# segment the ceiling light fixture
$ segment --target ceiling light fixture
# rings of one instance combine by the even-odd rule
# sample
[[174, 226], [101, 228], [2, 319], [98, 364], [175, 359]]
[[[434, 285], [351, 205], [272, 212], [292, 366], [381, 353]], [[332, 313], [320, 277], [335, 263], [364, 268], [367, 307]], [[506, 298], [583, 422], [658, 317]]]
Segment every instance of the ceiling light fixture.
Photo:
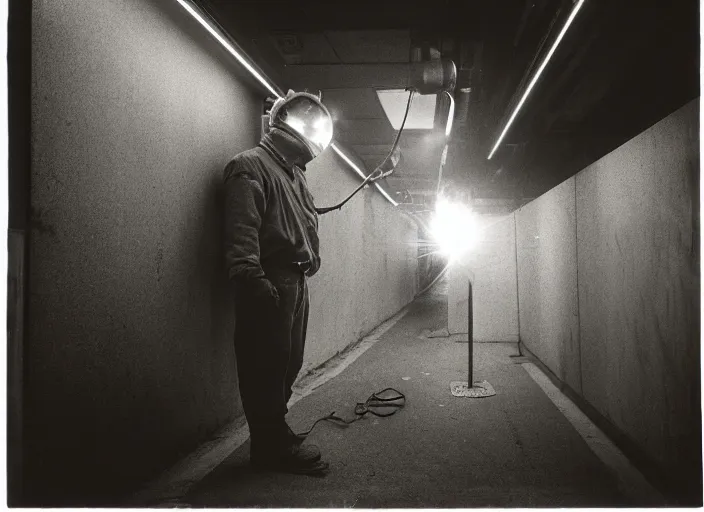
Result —
[[278, 98], [282, 96], [269, 81], [260, 73], [218, 32], [206, 19], [203, 15], [196, 10], [185, 0], [175, 0], [194, 18], [231, 54], [267, 89]]
[[410, 91], [403, 89], [380, 89], [375, 91], [384, 112], [393, 129], [398, 131], [407, 116], [405, 129], [422, 129], [429, 130], [434, 128], [434, 121], [437, 98], [437, 94], [415, 94], [411, 106], [406, 117], [407, 105]]
[[505, 126], [488, 156], [487, 159], [491, 159], [495, 152], [498, 148], [520, 110], [536, 83], [566, 32], [582, 6], [585, 0], [579, 0], [574, 7], [570, 15], [558, 36], [534, 76]]
[[[243, 55], [214, 28], [208, 20], [186, 0], [176, 0], [180, 5], [210, 33], [222, 46], [242, 64], [249, 73], [277, 98], [281, 98], [282, 94], [277, 90], [275, 86], [258, 71], [252, 65]], [[331, 146], [334, 151], [363, 178], [368, 177], [344, 153], [333, 142]], [[392, 199], [386, 191], [377, 183], [374, 183], [377, 188], [394, 206], [398, 206], [398, 203]]]

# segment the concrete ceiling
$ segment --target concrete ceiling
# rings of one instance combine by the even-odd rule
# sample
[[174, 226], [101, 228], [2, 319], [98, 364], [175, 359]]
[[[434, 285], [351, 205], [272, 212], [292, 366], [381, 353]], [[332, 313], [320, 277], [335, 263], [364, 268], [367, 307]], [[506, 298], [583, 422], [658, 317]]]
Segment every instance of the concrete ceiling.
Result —
[[279, 52], [286, 65], [309, 64], [340, 64], [399, 63], [408, 62], [410, 45], [409, 30], [371, 30], [306, 32], [295, 30], [278, 30], [269, 33], [267, 39]]

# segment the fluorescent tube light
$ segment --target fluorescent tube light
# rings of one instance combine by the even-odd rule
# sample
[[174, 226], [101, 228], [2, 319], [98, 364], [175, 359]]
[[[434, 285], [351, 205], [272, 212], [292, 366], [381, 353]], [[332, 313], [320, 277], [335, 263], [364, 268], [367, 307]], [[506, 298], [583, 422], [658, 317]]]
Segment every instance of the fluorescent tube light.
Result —
[[212, 27], [210, 23], [185, 0], [175, 0], [193, 17], [224, 47], [266, 88], [279, 99], [281, 96], [277, 91], [241, 54], [221, 35]]
[[521, 99], [517, 105], [490, 153], [487, 158], [490, 160], [497, 149], [514, 121], [517, 115], [536, 83], [560, 42], [582, 6], [585, 0], [579, 0], [573, 9], [569, 17], [545, 58], [531, 81]]

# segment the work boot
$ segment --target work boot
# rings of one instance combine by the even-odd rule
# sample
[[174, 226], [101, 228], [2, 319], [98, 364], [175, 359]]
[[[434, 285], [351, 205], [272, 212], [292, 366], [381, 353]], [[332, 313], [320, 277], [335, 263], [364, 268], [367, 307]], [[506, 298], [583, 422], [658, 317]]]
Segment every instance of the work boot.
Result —
[[277, 452], [267, 452], [259, 453], [255, 451], [250, 454], [250, 464], [257, 469], [275, 471], [298, 474], [314, 474], [319, 473], [325, 470], [329, 467], [328, 463], [320, 460], [321, 456], [320, 451], [317, 446], [313, 445], [301, 446], [293, 445]]

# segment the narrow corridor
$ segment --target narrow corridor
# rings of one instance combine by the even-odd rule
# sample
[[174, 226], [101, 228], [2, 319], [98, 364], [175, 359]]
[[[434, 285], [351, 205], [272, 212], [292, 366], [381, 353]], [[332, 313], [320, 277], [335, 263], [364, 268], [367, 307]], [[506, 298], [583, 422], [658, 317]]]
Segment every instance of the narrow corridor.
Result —
[[484, 399], [454, 398], [449, 391], [449, 381], [466, 380], [466, 345], [451, 338], [427, 338], [425, 334], [442, 326], [446, 315], [446, 297], [436, 289], [413, 302], [406, 315], [342, 373], [293, 405], [288, 421], [296, 431], [306, 431], [315, 419], [333, 412], [351, 420], [356, 401], [362, 402], [372, 393], [392, 386], [407, 395], [406, 406], [393, 416], [380, 418], [371, 415], [345, 428], [326, 422], [319, 423], [308, 439], [319, 446], [331, 466], [327, 475], [320, 478], [270, 473], [256, 473], [248, 466], [249, 442], [245, 443], [187, 494], [181, 502], [193, 507], [520, 507], [582, 507], [647, 505], [620, 491], [616, 479], [522, 366], [515, 344], [475, 343], [475, 380], [489, 380], [498, 394]]
[[[125, 506], [435, 507], [702, 506], [700, 135], [700, 3], [668, 2], [561, 0], [482, 2], [348, 2], [192, 0], [9, 1], [6, 13], [7, 151], [7, 505], [13, 508], [96, 508]], [[406, 406], [387, 419], [369, 415], [347, 427], [319, 422], [309, 440], [321, 448], [324, 464], [282, 442], [284, 403], [277, 391], [285, 358], [285, 375], [303, 375], [287, 418], [298, 433], [333, 411], [351, 420], [357, 403], [388, 387], [406, 395]], [[308, 271], [309, 312], [304, 357], [289, 357], [288, 314], [271, 308], [283, 295], [270, 278], [278, 271], [292, 274], [300, 313], [302, 272]], [[467, 342], [458, 338], [472, 330], [475, 381], [487, 380], [497, 394], [483, 398], [454, 398], [449, 383], [467, 380]], [[262, 466], [307, 472], [331, 465], [323, 478], [252, 472], [248, 436], [262, 432]], [[246, 343], [269, 327], [285, 336], [260, 336], [271, 343]], [[447, 285], [419, 295], [447, 269]], [[252, 402], [270, 411], [247, 424]], [[248, 320], [266, 319], [243, 336]]]

